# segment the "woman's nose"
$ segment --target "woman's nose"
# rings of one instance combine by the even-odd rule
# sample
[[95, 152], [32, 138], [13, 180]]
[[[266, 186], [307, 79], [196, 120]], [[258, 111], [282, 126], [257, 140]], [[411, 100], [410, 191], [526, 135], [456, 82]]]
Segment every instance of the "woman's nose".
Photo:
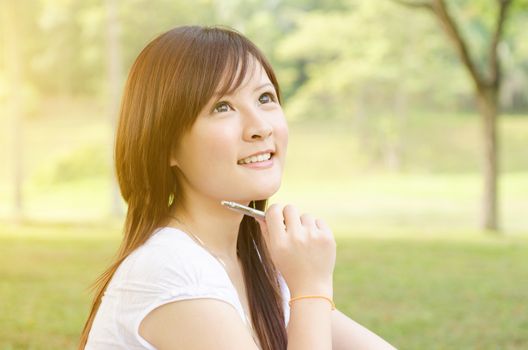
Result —
[[258, 138], [265, 139], [271, 135], [273, 131], [273, 127], [266, 119], [261, 112], [255, 109], [250, 109], [245, 112], [245, 130], [244, 132], [247, 139], [253, 139]]

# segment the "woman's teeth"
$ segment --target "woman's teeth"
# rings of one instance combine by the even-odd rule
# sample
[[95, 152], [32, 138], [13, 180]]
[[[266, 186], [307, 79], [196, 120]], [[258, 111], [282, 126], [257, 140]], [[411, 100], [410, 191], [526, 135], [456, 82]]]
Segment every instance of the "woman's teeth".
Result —
[[264, 161], [270, 159], [271, 157], [271, 153], [265, 153], [257, 156], [248, 157], [248, 158], [238, 161], [238, 164], [247, 164], [251, 163]]

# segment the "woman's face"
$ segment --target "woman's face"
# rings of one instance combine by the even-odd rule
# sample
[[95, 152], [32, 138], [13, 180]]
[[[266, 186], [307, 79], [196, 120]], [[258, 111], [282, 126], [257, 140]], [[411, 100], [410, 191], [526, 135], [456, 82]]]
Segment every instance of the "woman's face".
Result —
[[[242, 203], [269, 198], [280, 188], [288, 141], [288, 126], [282, 109], [278, 102], [274, 87], [260, 63], [255, 59], [250, 66], [242, 84], [231, 95], [214, 96], [199, 114], [190, 131], [183, 136], [179, 148], [172, 154], [170, 166], [177, 165], [183, 174], [186, 191], [196, 192], [219, 201], [224, 200], [237, 201]], [[272, 149], [272, 159], [247, 165], [240, 164], [240, 160], [254, 154], [263, 152]]]

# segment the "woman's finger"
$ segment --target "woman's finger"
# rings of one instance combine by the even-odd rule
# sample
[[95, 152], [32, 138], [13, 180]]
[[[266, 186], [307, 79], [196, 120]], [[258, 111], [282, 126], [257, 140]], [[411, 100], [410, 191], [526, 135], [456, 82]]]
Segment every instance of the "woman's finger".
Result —
[[282, 213], [283, 209], [279, 203], [274, 203], [266, 210], [265, 217], [265, 223], [261, 224], [266, 225], [269, 236], [268, 236], [271, 241], [278, 242], [285, 238], [284, 235], [286, 234], [284, 222]]
[[311, 215], [307, 213], [306, 213], [302, 215], [301, 214], [300, 220], [303, 226], [307, 227], [308, 228], [317, 228], [315, 220], [315, 218]]
[[318, 219], [315, 220], [315, 223], [318, 228], [319, 229], [323, 231], [327, 232], [331, 231], [330, 227], [328, 226], [324, 220], [318, 218]]
[[302, 222], [301, 224], [299, 213], [296, 207], [290, 204], [289, 204], [284, 207], [283, 211], [286, 228], [286, 232], [289, 233], [298, 233], [302, 232]]

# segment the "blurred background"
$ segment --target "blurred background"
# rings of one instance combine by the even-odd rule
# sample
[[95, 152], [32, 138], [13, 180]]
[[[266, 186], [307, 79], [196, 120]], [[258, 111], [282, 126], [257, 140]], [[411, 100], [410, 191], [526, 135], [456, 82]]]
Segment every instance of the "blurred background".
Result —
[[121, 93], [132, 62], [150, 40], [172, 27], [185, 24], [222, 25], [240, 30], [261, 48], [274, 66], [282, 89], [290, 136], [283, 185], [269, 201], [295, 204], [301, 210], [325, 219], [332, 227], [338, 246], [334, 283], [336, 307], [401, 349], [527, 349], [528, 341], [528, 0], [246, 0], [2, 0], [0, 11], [0, 287], [0, 349], [75, 349], [92, 297], [89, 286], [109, 264], [119, 244], [126, 206], [116, 185], [112, 159], [114, 130]]

